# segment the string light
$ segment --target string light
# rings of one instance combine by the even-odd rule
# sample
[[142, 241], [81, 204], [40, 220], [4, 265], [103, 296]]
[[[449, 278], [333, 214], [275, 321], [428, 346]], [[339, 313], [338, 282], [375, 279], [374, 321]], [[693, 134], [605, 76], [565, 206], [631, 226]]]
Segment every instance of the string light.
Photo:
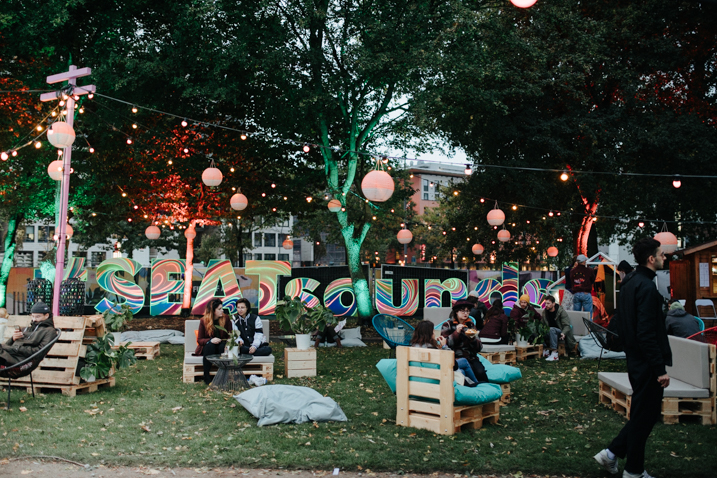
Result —
[[89, 93], [91, 94], [88, 94], [88, 99], [92, 99], [94, 98], [94, 94], [93, 93]]
[[243, 133], [240, 136], [241, 140], [245, 140], [247, 139], [247, 135]]
[[553, 217], [554, 215], [553, 211], [551, 210], [548, 214], [548, 216]]
[[122, 197], [126, 197], [128, 195], [124, 192], [122, 192]]
[[677, 177], [675, 177], [675, 178], [672, 182], [673, 187], [676, 189], [680, 188], [682, 184], [681, 180]]
[[306, 201], [309, 203], [311, 203], [313, 199], [311, 196], [307, 196], [309, 197], [306, 197]]
[[472, 169], [470, 165], [471, 164], [466, 164], [465, 167], [464, 171], [465, 175], [470, 176], [472, 173]]
[[132, 222], [132, 218], [128, 218], [128, 222]]
[[645, 224], [643, 221], [639, 221], [641, 222], [638, 222], [638, 226], [641, 228], [642, 228], [646, 225]]
[[131, 138], [127, 138], [126, 143], [129, 145], [131, 145], [133, 142]]
[[513, 205], [512, 208], [512, 210], [515, 210], [513, 211], [517, 210], [517, 206], [515, 205]]
[[133, 106], [131, 111], [133, 112], [131, 113], [137, 113], [138, 111], [137, 107], [135, 106]]
[[272, 183], [271, 186], [271, 188], [276, 188], [276, 184], [274, 183]]
[[132, 124], [132, 128], [135, 129], [139, 128], [138, 127], [138, 125], [136, 124]]
[[560, 174], [560, 179], [564, 182], [568, 180], [569, 178], [569, 177], [566, 171], [563, 171], [561, 175]]
[[183, 127], [187, 127], [188, 123], [187, 123], [186, 119], [183, 119], [181, 122], [181, 126]]
[[8, 152], [3, 152], [1, 153], [0, 154], [0, 158], [2, 161], [6, 161], [9, 157], [10, 156], [6, 153]]
[[39, 132], [43, 131], [43, 127], [42, 125], [38, 125], [36, 128], [38, 132]]
[[310, 148], [308, 144], [305, 144], [303, 147], [303, 151], [306, 153], [309, 153], [310, 152]]
[[168, 161], [169, 166], [170, 165], [174, 164], [173, 163], [173, 162], [170, 158]]
[[139, 208], [138, 205], [134, 205], [134, 209], [137, 210]]
[[36, 149], [40, 149], [42, 146], [41, 142], [40, 141], [36, 141], [34, 144], [34, 145]]
[[19, 153], [15, 150], [14, 149], [11, 153], [11, 156], [16, 157], [18, 154]]
[[187, 154], [189, 153], [189, 149], [188, 148], [184, 148], [183, 151], [186, 155]]
[[80, 107], [78, 111], [79, 111], [80, 114], [83, 114], [84, 112], [84, 108], [82, 107]]
[[235, 168], [233, 167], [231, 167], [230, 170], [230, 172], [235, 172]]

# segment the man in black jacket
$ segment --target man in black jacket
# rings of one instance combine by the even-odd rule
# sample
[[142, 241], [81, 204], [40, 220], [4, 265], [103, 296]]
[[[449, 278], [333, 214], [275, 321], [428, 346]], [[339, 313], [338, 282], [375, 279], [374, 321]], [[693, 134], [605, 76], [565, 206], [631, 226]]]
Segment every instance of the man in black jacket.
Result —
[[663, 300], [654, 283], [656, 271], [663, 268], [664, 257], [659, 241], [644, 237], [633, 246], [633, 254], [638, 265], [637, 269], [625, 277], [622, 283], [618, 303], [619, 317], [618, 330], [623, 342], [627, 360], [628, 374], [633, 391], [629, 421], [609, 446], [593, 458], [610, 473], [618, 474], [617, 457], [627, 458], [622, 478], [652, 478], [644, 469], [645, 445], [655, 423], [659, 420], [664, 389], [669, 385], [670, 379], [666, 372], [666, 366], [672, 366], [672, 358], [662, 308]]

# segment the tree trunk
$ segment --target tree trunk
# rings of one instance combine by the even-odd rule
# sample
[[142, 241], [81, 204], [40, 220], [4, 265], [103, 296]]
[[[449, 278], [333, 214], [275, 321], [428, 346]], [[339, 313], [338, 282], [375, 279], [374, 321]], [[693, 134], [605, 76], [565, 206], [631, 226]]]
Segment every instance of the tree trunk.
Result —
[[13, 265], [14, 255], [16, 243], [18, 227], [24, 216], [22, 213], [11, 216], [11, 217], [8, 221], [7, 226], [7, 230], [4, 243], [4, 255], [2, 263], [0, 267], [0, 307], [5, 307], [6, 303], [6, 297], [7, 285], [10, 271]]
[[588, 241], [593, 223], [593, 219], [598, 206], [598, 202], [589, 202], [587, 199], [583, 198], [583, 203], [585, 210], [585, 215], [582, 220], [581, 225], [576, 240], [576, 246], [575, 251], [576, 255], [583, 254], [588, 256]]
[[353, 237], [353, 225], [342, 230], [348, 258], [348, 265], [356, 302], [360, 323], [365, 323], [371, 320], [374, 314], [374, 310], [367, 279], [364, 274], [360, 258], [361, 246], [371, 224], [366, 223], [359, 238]]
[[185, 233], [185, 237], [188, 232], [192, 237], [187, 237], [186, 260], [184, 293], [183, 298], [183, 303], [182, 307], [185, 309], [191, 309], [191, 303], [192, 282], [193, 272], [194, 246], [194, 239], [196, 236], [196, 232], [194, 222], [191, 222]]

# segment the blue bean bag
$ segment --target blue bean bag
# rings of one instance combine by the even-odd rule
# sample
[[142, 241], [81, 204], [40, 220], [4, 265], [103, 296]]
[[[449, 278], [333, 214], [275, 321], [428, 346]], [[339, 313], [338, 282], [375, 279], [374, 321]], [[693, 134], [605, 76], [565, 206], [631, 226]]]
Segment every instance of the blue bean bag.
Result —
[[[502, 394], [500, 386], [492, 383], [484, 383], [480, 384], [475, 387], [465, 387], [454, 382], [454, 386], [455, 396], [454, 405], [478, 405], [492, 402], [501, 398]], [[396, 359], [381, 359], [376, 366], [394, 394], [396, 391], [396, 376], [397, 372]], [[440, 383], [436, 380], [427, 379], [418, 377], [410, 377], [409, 379], [413, 381], [420, 381], [430, 383]], [[422, 363], [421, 365], [427, 368], [438, 368], [438, 364]], [[419, 364], [414, 361], [409, 364]]]
[[504, 384], [510, 383], [523, 377], [519, 368], [503, 364], [493, 364], [483, 357], [479, 355], [478, 357], [485, 368], [488, 378], [491, 383]]

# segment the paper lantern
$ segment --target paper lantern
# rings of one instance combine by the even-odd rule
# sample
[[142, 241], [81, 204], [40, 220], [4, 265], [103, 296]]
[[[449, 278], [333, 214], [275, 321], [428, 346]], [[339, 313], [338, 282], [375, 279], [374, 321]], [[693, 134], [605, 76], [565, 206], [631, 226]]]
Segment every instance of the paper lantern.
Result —
[[484, 249], [482, 245], [480, 244], [474, 244], [472, 247], [472, 253], [475, 255], [479, 255], [483, 253], [484, 251]]
[[537, 0], [511, 0], [511, 3], [515, 6], [519, 8], [528, 8], [534, 5], [535, 4]]
[[230, 202], [232, 209], [237, 210], [243, 210], [247, 207], [248, 203], [246, 196], [240, 193], [236, 193], [231, 197]]
[[204, 184], [211, 187], [220, 185], [222, 181], [223, 177], [222, 173], [218, 168], [214, 167], [206, 168], [202, 174], [202, 180]]
[[67, 239], [69, 239], [73, 236], [74, 232], [74, 231], [71, 225], [67, 224], [66, 227], [65, 232]]
[[505, 220], [505, 215], [503, 211], [497, 207], [497, 202], [494, 209], [490, 211], [487, 215], [487, 219], [488, 223], [492, 226], [499, 226], [503, 224]]
[[661, 246], [662, 252], [666, 254], [671, 254], [677, 249], [678, 241], [676, 236], [663, 228], [663, 231], [655, 235], [654, 239], [660, 242]]
[[159, 238], [161, 234], [161, 232], [160, 228], [154, 225], [150, 225], [150, 226], [146, 228], [145, 233], [146, 237], [151, 240], [154, 240]]
[[387, 172], [378, 170], [373, 170], [364, 177], [361, 184], [361, 188], [366, 198], [375, 202], [385, 202], [391, 197], [394, 191], [394, 183], [392, 178]]
[[411, 242], [413, 237], [411, 231], [410, 231], [406, 229], [403, 229], [398, 232], [397, 237], [398, 242], [402, 244], [407, 244]]
[[552, 246], [547, 249], [547, 253], [549, 257], [555, 257], [558, 255], [559, 251], [557, 247]]
[[189, 239], [193, 239], [197, 236], [195, 228], [190, 226], [190, 227], [185, 230], [184, 234], [185, 238]]
[[293, 248], [293, 241], [289, 238], [287, 237], [282, 243], [282, 247], [287, 250], [292, 250]]
[[336, 212], [340, 211], [342, 207], [340, 201], [336, 199], [331, 199], [328, 204], [328, 208], [330, 212]]
[[51, 162], [47, 170], [48, 174], [53, 180], [58, 181], [62, 181], [62, 176], [63, 162], [60, 160], [56, 160]]
[[498, 236], [499, 241], [503, 242], [507, 242], [510, 240], [511, 236], [509, 231], [505, 229], [503, 229], [498, 232]]
[[57, 121], [51, 125], [50, 129], [47, 130], [47, 140], [54, 146], [61, 149], [71, 147], [75, 139], [75, 130], [64, 121]]

